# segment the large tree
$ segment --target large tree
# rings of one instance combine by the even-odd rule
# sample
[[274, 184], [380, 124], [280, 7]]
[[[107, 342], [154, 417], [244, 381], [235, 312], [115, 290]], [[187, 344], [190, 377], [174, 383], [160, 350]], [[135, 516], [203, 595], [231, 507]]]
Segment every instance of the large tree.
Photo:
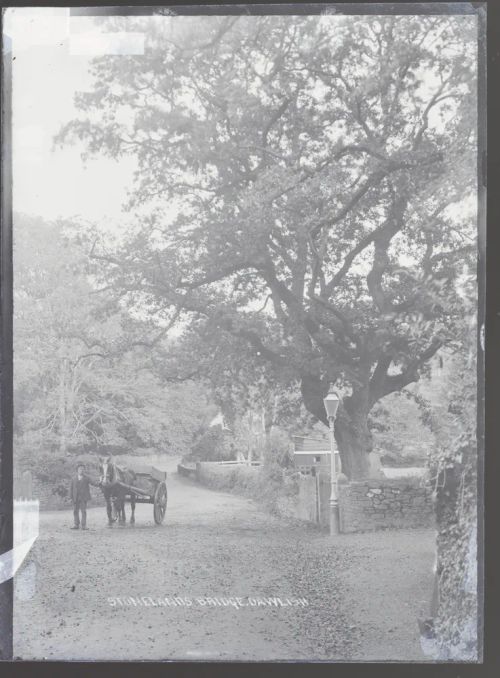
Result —
[[[176, 377], [156, 368], [156, 351], [163, 355], [160, 341], [154, 342], [162, 334], [144, 318], [135, 319], [106, 292], [98, 293], [91, 274], [93, 264], [86, 251], [74, 236], [75, 224], [49, 222], [16, 214], [14, 254], [15, 296], [14, 302], [15, 374], [14, 384], [16, 452], [19, 459], [47, 454], [61, 458], [70, 453], [108, 449], [131, 452], [152, 447], [159, 452], [181, 455], [187, 453], [198, 435], [208, 424], [217, 409], [207, 401], [206, 391], [201, 385], [189, 380], [176, 384]], [[196, 398], [197, 408], [191, 407]]]
[[452, 340], [460, 317], [459, 279], [475, 252], [474, 194], [475, 186], [475, 18], [459, 16], [269, 17], [163, 17], [141, 21], [138, 27], [147, 34], [144, 55], [97, 58], [93, 64], [94, 88], [75, 97], [82, 114], [63, 129], [58, 140], [81, 139], [90, 153], [105, 153], [117, 159], [133, 153], [139, 166], [128, 208], [139, 216], [136, 235], [114, 252], [97, 243], [92, 255], [107, 265], [106, 276], [130, 304], [173, 315], [201, 331], [234, 337], [237, 346], [299, 385], [307, 410], [326, 423], [323, 399], [330, 382], [341, 386], [346, 394], [337, 415], [336, 436], [346, 474], [361, 478], [368, 472], [367, 452], [372, 448], [367, 418], [375, 402], [417, 380], [423, 368], [443, 344]]

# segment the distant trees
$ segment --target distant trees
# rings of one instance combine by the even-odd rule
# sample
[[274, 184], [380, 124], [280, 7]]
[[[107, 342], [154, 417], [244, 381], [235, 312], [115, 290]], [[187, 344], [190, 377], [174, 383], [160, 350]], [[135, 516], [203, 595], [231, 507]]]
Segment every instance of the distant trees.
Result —
[[[376, 404], [370, 413], [369, 424], [374, 440], [374, 448], [381, 456], [382, 464], [388, 466], [398, 465], [411, 466], [421, 466], [428, 463], [432, 457], [435, 444], [435, 439], [427, 417], [427, 402], [420, 403], [415, 401], [416, 395], [410, 386], [399, 392], [392, 394], [385, 399]], [[437, 388], [439, 376], [434, 373], [430, 381], [424, 378], [423, 382], [431, 388]]]
[[214, 413], [202, 386], [191, 382], [180, 384], [170, 383], [154, 370], [151, 342], [159, 331], [144, 319], [134, 319], [107, 292], [98, 292], [92, 281], [92, 265], [71, 224], [48, 224], [39, 219], [18, 215], [15, 224], [15, 306], [14, 321], [15, 343], [15, 420], [16, 452], [29, 456], [49, 452], [62, 456], [75, 451], [101, 450], [130, 451], [152, 447], [161, 452], [182, 454], [189, 450], [193, 441]]
[[98, 58], [93, 64], [94, 87], [75, 99], [83, 115], [63, 128], [58, 140], [81, 139], [89, 153], [136, 156], [139, 168], [128, 208], [147, 210], [133, 238], [115, 251], [99, 243], [93, 252], [107, 268], [102, 277], [122, 292], [130, 307], [169, 311], [201, 334], [235, 338], [237, 349], [299, 388], [306, 409], [319, 420], [327, 421], [322, 401], [331, 381], [348, 390], [338, 414], [336, 431], [343, 467], [350, 477], [363, 477], [368, 471], [367, 452], [372, 448], [367, 416], [377, 401], [416, 381], [426, 365], [445, 343], [453, 342], [462, 313], [458, 290], [462, 273], [473, 265], [475, 253], [474, 211], [476, 103], [475, 23], [464, 16], [266, 17], [163, 18], [146, 21], [145, 55]]

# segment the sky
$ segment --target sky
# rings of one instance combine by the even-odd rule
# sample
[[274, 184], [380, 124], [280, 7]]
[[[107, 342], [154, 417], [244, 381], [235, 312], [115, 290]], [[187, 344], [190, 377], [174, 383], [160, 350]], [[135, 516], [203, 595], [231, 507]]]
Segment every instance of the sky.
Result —
[[[122, 221], [121, 207], [126, 198], [126, 188], [131, 185], [135, 162], [132, 158], [118, 161], [105, 158], [90, 159], [84, 164], [81, 159], [82, 147], [66, 145], [64, 149], [53, 149], [53, 139], [61, 127], [77, 114], [73, 99], [75, 91], [89, 89], [91, 84], [88, 68], [95, 53], [115, 51], [118, 46], [110, 44], [105, 35], [99, 40], [94, 26], [91, 41], [88, 36], [89, 20], [83, 17], [69, 19], [68, 10], [59, 8], [47, 10], [14, 8], [7, 11], [4, 32], [12, 36], [13, 78], [13, 211], [37, 215], [47, 219], [68, 218], [79, 215], [91, 221], [119, 225]], [[131, 35], [132, 49], [140, 49], [140, 43]]]

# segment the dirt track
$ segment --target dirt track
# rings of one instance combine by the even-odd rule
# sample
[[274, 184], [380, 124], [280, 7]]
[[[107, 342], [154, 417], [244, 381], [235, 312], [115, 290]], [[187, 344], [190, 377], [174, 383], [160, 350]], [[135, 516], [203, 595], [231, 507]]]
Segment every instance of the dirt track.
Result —
[[[432, 583], [433, 537], [432, 531], [399, 531], [360, 535], [342, 535], [334, 540], [320, 531], [274, 518], [246, 499], [205, 489], [172, 473], [168, 478], [169, 500], [165, 524], [155, 527], [151, 505], [137, 506], [135, 526], [107, 528], [103, 507], [89, 510], [89, 532], [69, 530], [73, 516], [67, 511], [42, 513], [39, 539], [16, 576], [14, 628], [15, 655], [25, 659], [197, 659], [370, 661], [375, 660], [425, 661], [418, 639], [416, 617], [426, 609]], [[140, 606], [126, 605], [123, 598], [144, 596], [153, 599]], [[233, 598], [233, 603], [223, 607], [207, 602], [207, 598]], [[186, 599], [184, 605], [175, 604], [174, 597]], [[269, 602], [269, 597], [279, 597], [282, 604]], [[293, 604], [298, 599], [306, 599], [309, 605]], [[158, 605], [158, 598], [174, 602]]]

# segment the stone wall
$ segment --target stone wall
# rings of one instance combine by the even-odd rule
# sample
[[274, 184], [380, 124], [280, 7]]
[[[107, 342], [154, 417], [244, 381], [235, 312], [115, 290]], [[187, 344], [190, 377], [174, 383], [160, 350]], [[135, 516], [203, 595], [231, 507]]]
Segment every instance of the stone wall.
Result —
[[[434, 512], [430, 487], [422, 479], [409, 477], [394, 479], [378, 479], [347, 483], [338, 483], [340, 526], [343, 533], [431, 526], [434, 520]], [[278, 498], [277, 507], [281, 515], [318, 524], [325, 529], [330, 527], [330, 496], [331, 488], [329, 474], [321, 473], [316, 477], [309, 475], [300, 476], [295, 482], [298, 486], [295, 494], [288, 493]]]
[[339, 496], [340, 524], [342, 532], [350, 532], [369, 531], [382, 529], [409, 528], [431, 526], [434, 520], [434, 511], [432, 501], [432, 492], [430, 486], [420, 479], [410, 478], [397, 478], [399, 479], [370, 480], [347, 483], [339, 486]]

